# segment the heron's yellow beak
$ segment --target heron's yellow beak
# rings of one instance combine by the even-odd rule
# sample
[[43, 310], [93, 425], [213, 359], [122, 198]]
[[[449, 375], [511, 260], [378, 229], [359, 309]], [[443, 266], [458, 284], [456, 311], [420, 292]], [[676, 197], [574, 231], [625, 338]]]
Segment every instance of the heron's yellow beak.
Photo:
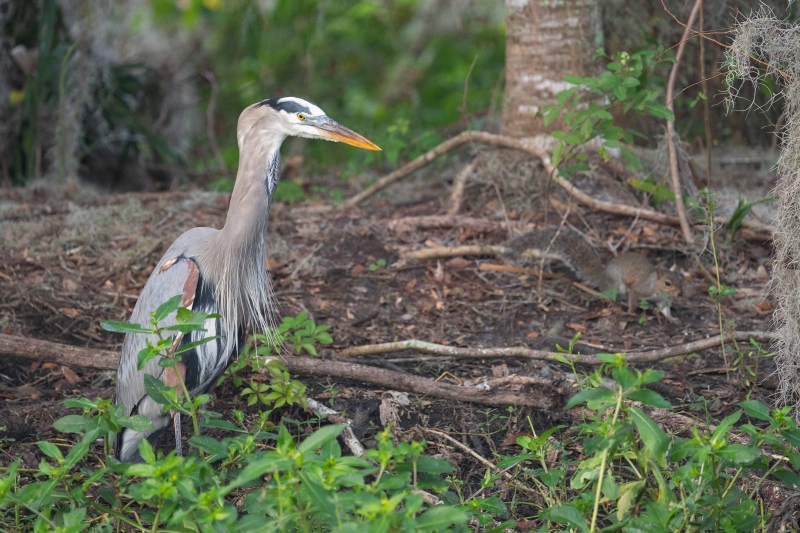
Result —
[[327, 117], [314, 126], [323, 131], [321, 136], [333, 141], [346, 143], [350, 145], [369, 150], [379, 151], [382, 149], [363, 136], [345, 127], [332, 119]]

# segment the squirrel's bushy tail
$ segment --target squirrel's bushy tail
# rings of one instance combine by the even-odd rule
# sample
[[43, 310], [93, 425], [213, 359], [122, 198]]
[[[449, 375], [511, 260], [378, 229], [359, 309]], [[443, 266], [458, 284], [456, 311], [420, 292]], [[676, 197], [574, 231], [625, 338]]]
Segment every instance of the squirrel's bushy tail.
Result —
[[555, 257], [562, 261], [580, 278], [587, 283], [604, 290], [610, 287], [612, 283], [608, 278], [599, 255], [584, 239], [568, 228], [562, 228], [548, 227], [534, 230], [530, 232], [520, 235], [509, 241], [503, 254], [504, 259], [514, 265], [529, 267], [534, 266], [535, 261], [544, 255]]

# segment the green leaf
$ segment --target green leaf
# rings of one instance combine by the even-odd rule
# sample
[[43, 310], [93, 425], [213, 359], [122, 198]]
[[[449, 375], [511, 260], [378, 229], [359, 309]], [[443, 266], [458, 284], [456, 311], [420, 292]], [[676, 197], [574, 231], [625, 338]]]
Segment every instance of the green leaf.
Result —
[[794, 472], [780, 468], [774, 472], [774, 476], [779, 479], [787, 485], [792, 486], [796, 488], [800, 488], [800, 476]]
[[769, 421], [772, 420], [771, 411], [769, 407], [760, 401], [754, 400], [747, 400], [739, 403], [738, 405], [742, 407], [747, 415], [753, 418], [765, 421]]
[[471, 501], [479, 508], [487, 511], [496, 516], [504, 516], [508, 514], [508, 511], [505, 503], [497, 496], [493, 496], [485, 498], [478, 498]]
[[421, 473], [434, 473], [438, 474], [454, 472], [454, 468], [447, 460], [434, 458], [426, 455], [422, 455], [417, 458], [417, 471]]
[[159, 355], [161, 351], [157, 346], [152, 346], [149, 342], [148, 345], [137, 353], [137, 370], [143, 370], [149, 361], [150, 361]]
[[669, 446], [669, 439], [666, 433], [649, 417], [637, 408], [632, 407], [628, 410], [646, 449], [659, 465], [664, 465], [667, 450]]
[[622, 85], [618, 85], [614, 87], [613, 92], [614, 96], [619, 100], [625, 100], [625, 99], [627, 95], [627, 88]]
[[64, 416], [53, 423], [53, 428], [64, 433], [80, 433], [85, 430], [93, 428], [97, 426], [96, 420], [73, 414]]
[[665, 409], [668, 409], [672, 407], [669, 401], [668, 401], [658, 393], [649, 389], [641, 389], [632, 391], [626, 393], [625, 397], [648, 406]]
[[195, 314], [192, 310], [183, 307], [179, 307], [176, 312], [176, 319], [178, 323], [185, 323], [193, 318]]
[[121, 426], [132, 429], [133, 431], [142, 432], [152, 430], [153, 426], [152, 422], [148, 417], [141, 415], [132, 415], [130, 416], [125, 416], [119, 417], [118, 421]]
[[207, 435], [195, 435], [188, 440], [189, 444], [211, 455], [215, 455], [226, 456], [228, 452], [228, 448], [223, 443], [212, 437]]
[[161, 322], [165, 318], [170, 314], [178, 309], [180, 302], [182, 298], [182, 295], [176, 295], [171, 298], [159, 306], [154, 313], [153, 320], [157, 323]]
[[150, 465], [155, 462], [155, 455], [153, 451], [152, 447], [150, 443], [147, 438], [141, 438], [138, 444], [138, 450], [143, 460]]
[[414, 521], [414, 531], [435, 531], [435, 532], [447, 530], [451, 526], [457, 524], [465, 524], [469, 517], [464, 511], [456, 507], [443, 505], [439, 505], [431, 508], [416, 517]]
[[316, 338], [317, 342], [324, 345], [332, 344], [333, 340], [330, 334], [326, 332], [319, 332], [321, 333], [317, 333]]
[[165, 393], [170, 391], [170, 388], [158, 379], [149, 374], [144, 374], [144, 378], [145, 392], [156, 402], [163, 405], [167, 405], [170, 403], [168, 399], [165, 395]]
[[582, 391], [573, 396], [568, 402], [565, 407], [566, 411], [586, 401], [590, 409], [597, 409], [591, 405], [599, 406], [602, 402], [612, 402], [616, 399], [613, 391], [603, 388], [595, 388]]
[[741, 444], [732, 444], [719, 449], [717, 452], [720, 456], [738, 465], [746, 465], [751, 463], [760, 457], [761, 451], [759, 447], [755, 446], [748, 446]]
[[152, 333], [152, 330], [148, 328], [144, 328], [139, 325], [121, 321], [101, 321], [100, 324], [101, 328], [107, 331], [119, 333]]
[[162, 330], [167, 331], [177, 331], [184, 334], [196, 331], [203, 332], [207, 331], [203, 328], [202, 324], [198, 324], [189, 322], [184, 324], [176, 324], [172, 325], [162, 328]]
[[656, 118], [660, 118], [669, 121], [674, 121], [675, 119], [674, 115], [666, 106], [659, 104], [652, 103], [648, 103], [646, 107], [647, 111]]
[[316, 431], [308, 437], [298, 446], [298, 450], [304, 453], [314, 451], [327, 441], [336, 437], [345, 429], [345, 425], [339, 424], [337, 425], [333, 425], [325, 426]]
[[72, 447], [63, 464], [68, 468], [72, 468], [87, 455], [92, 445], [101, 433], [101, 428], [95, 428], [95, 429], [88, 431], [80, 441]]
[[212, 341], [222, 338], [220, 335], [205, 337], [196, 341], [188, 342], [183, 343], [174, 353], [176, 355], [180, 354]]
[[564, 106], [568, 99], [572, 96], [578, 91], [580, 90], [580, 87], [573, 87], [560, 92], [557, 94], [557, 98], [558, 106], [554, 108], [560, 111], [558, 107], [564, 107]]
[[791, 429], [789, 430], [783, 430], [779, 433], [791, 444], [800, 450], [800, 430], [796, 429]]
[[580, 512], [574, 507], [566, 505], [565, 506], [553, 507], [542, 512], [542, 517], [553, 522], [564, 524], [577, 528], [583, 532], [587, 532], [589, 529], [586, 520]]
[[199, 424], [203, 428], [212, 428], [241, 433], [246, 432], [246, 431], [238, 427], [229, 421], [225, 420], [215, 419], [205, 419]]
[[551, 160], [553, 167], [557, 167], [561, 163], [565, 147], [564, 143], [558, 143], [553, 150], [553, 152]]
[[65, 406], [70, 407], [82, 409], [97, 409], [99, 402], [91, 400], [87, 398], [83, 397], [84, 398], [73, 398], [65, 400], [63, 403]]
[[40, 441], [36, 443], [40, 450], [47, 456], [54, 459], [59, 460], [59, 461], [63, 459], [63, 455], [57, 446], [47, 441]]

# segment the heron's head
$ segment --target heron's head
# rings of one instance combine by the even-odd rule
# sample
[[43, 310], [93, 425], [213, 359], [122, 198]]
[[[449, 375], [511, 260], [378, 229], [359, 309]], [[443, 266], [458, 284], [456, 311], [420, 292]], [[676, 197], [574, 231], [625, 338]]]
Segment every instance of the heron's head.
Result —
[[326, 115], [324, 111], [314, 104], [300, 98], [292, 97], [281, 97], [268, 99], [252, 105], [245, 109], [239, 117], [238, 138], [240, 147], [246, 137], [254, 133], [258, 135], [286, 137], [293, 136], [327, 140], [344, 143], [370, 150], [381, 150], [378, 146], [359, 134], [343, 126]]

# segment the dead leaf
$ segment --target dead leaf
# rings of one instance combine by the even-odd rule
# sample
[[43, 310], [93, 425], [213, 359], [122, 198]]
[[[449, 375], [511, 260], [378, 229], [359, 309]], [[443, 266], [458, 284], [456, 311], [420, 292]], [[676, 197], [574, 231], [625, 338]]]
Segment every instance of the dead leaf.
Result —
[[529, 433], [521, 432], [523, 433], [512, 433], [508, 434], [501, 444], [501, 446], [506, 447], [518, 446], [517, 441], [518, 438], [527, 436], [533, 438], [533, 436]]
[[586, 333], [586, 328], [584, 325], [575, 323], [568, 323], [564, 325], [568, 328], [581, 333]]
[[538, 338], [540, 334], [537, 332], [530, 332], [528, 333], [527, 333], [526, 337], [531, 338]]
[[404, 288], [404, 292], [409, 293], [411, 293], [416, 286], [417, 284], [417, 278], [414, 278], [406, 284]]
[[69, 292], [77, 292], [80, 286], [73, 280], [69, 278], [63, 278], [62, 281], [62, 288]]
[[59, 311], [63, 314], [71, 318], [75, 318], [81, 314], [78, 310], [71, 308], [60, 308]]
[[365, 270], [365, 267], [362, 265], [355, 265], [351, 270], [350, 275], [353, 276], [358, 276], [362, 274]]
[[67, 381], [72, 385], [78, 384], [82, 379], [72, 370], [69, 367], [63, 366], [61, 368], [62, 373]]
[[445, 263], [445, 267], [453, 269], [458, 269], [470, 267], [472, 264], [472, 262], [464, 258], [460, 257], [456, 257], [449, 260]]

